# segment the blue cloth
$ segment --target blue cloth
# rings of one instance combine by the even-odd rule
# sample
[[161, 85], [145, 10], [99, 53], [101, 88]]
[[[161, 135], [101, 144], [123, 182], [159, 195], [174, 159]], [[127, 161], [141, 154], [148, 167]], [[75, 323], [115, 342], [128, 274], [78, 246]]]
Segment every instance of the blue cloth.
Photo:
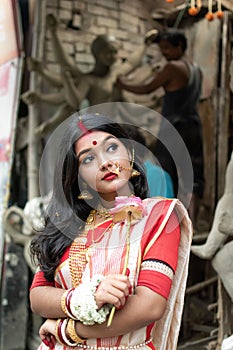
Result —
[[170, 175], [160, 167], [152, 163], [152, 162], [148, 160], [144, 162], [144, 165], [146, 170], [146, 174], [148, 183], [149, 191], [148, 195], [149, 197], [160, 196], [168, 198], [174, 198], [174, 193], [172, 179]]

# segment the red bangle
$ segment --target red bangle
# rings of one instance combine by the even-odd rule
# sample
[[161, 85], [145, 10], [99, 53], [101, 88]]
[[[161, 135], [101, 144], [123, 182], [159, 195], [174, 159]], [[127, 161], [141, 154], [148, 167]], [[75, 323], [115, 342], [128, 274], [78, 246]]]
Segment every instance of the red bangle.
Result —
[[73, 316], [70, 306], [70, 302], [74, 291], [74, 287], [73, 289], [71, 289], [67, 295], [65, 300], [65, 304], [68, 316], [70, 316], [70, 318], [76, 319], [74, 315]]
[[64, 346], [68, 345], [63, 342], [63, 338], [61, 333], [61, 329], [64, 319], [58, 319], [56, 325], [56, 336], [55, 334], [57, 341], [62, 345], [66, 345]]

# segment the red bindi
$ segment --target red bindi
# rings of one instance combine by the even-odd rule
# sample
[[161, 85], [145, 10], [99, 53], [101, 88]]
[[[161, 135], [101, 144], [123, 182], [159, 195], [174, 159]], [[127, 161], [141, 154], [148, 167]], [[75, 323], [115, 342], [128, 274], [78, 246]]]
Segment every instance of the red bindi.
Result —
[[97, 145], [97, 141], [95, 139], [92, 143], [93, 145]]

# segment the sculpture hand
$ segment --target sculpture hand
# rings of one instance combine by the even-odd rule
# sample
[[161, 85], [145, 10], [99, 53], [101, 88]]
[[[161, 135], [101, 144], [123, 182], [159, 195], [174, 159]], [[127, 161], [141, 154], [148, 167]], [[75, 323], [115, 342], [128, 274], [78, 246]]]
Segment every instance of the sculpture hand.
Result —
[[21, 99], [27, 104], [29, 105], [34, 104], [38, 102], [39, 102], [40, 98], [38, 93], [32, 91], [28, 91], [26, 92], [21, 95]]
[[149, 31], [145, 34], [145, 36], [144, 41], [147, 46], [148, 46], [155, 42], [155, 38], [156, 39], [158, 35], [158, 31], [157, 29], [153, 29]]
[[29, 57], [27, 60], [27, 65], [29, 70], [32, 71], [41, 72], [42, 68], [41, 63], [40, 61], [32, 57]]
[[40, 137], [44, 136], [44, 135], [46, 132], [46, 124], [47, 126], [46, 122], [41, 123], [38, 127], [36, 127], [35, 131], [35, 135]]
[[125, 85], [125, 83], [123, 79], [123, 76], [119, 76], [116, 81], [115, 84], [116, 87], [121, 90], [122, 89], [124, 89]]
[[72, 76], [71, 72], [69, 68], [70, 67], [64, 66], [66, 67], [61, 67], [61, 72], [62, 78], [68, 81], [68, 82], [73, 79]]
[[46, 16], [46, 21], [48, 29], [52, 30], [50, 31], [55, 31], [58, 25], [58, 22], [56, 17], [51, 13]]

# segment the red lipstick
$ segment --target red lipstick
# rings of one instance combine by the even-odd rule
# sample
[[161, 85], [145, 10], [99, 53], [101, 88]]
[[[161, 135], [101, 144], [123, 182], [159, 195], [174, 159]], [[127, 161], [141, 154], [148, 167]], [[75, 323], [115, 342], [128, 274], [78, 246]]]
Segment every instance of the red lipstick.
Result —
[[115, 180], [114, 179], [118, 176], [116, 174], [112, 172], [107, 172], [109, 173], [106, 173], [102, 180], [109, 181]]

